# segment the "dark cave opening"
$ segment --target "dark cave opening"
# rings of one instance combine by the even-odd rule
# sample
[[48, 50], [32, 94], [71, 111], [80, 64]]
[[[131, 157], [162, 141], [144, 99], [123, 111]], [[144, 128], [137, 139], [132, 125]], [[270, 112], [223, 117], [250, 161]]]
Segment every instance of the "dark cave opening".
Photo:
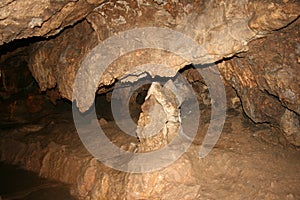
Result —
[[[28, 69], [25, 54], [20, 53], [1, 62], [1, 92], [2, 116], [0, 128], [4, 132], [8, 130], [16, 130], [24, 134], [24, 129], [26, 133], [23, 137], [28, 137], [25, 135], [34, 135], [38, 138], [46, 134], [56, 126], [64, 128], [63, 123], [68, 123], [72, 128], [71, 109], [71, 104], [69, 100], [60, 99], [55, 88], [44, 92], [40, 91], [36, 82]], [[200, 132], [192, 144], [199, 145], [203, 141], [205, 125], [210, 119], [210, 115], [211, 101], [208, 89], [205, 83], [193, 65], [189, 65], [179, 71], [180, 75], [184, 76], [188, 80], [197, 96], [201, 113], [201, 119], [204, 124], [199, 128]], [[49, 180], [40, 180], [42, 183], [30, 182], [27, 189], [19, 189], [13, 185], [5, 191], [5, 188], [1, 192], [2, 197], [17, 195], [16, 190], [22, 191], [18, 197], [30, 199], [34, 199], [53, 192], [60, 194], [57, 198], [72, 199], [66, 192], [68, 186]], [[244, 116], [242, 118], [245, 128], [255, 132], [255, 137], [262, 138], [261, 141], [266, 142], [272, 142], [276, 143], [276, 136], [269, 131], [269, 127], [265, 124], [253, 124], [241, 109], [241, 103], [236, 100], [228, 104], [228, 115], [234, 118]], [[150, 84], [146, 84], [136, 89], [129, 98], [128, 104], [123, 104], [121, 99], [114, 99], [119, 106], [118, 111], [123, 110], [122, 106], [129, 110], [130, 117], [136, 124], [140, 116]], [[107, 127], [107, 124], [114, 123], [114, 119], [111, 108], [112, 92], [95, 95], [95, 105], [97, 117], [101, 126]], [[124, 139], [124, 133], [117, 131], [118, 127], [114, 125], [109, 128], [104, 128], [109, 138], [119, 147], [132, 151], [131, 146], [127, 147], [126, 144], [132, 144], [138, 142], [135, 138]], [[228, 98], [231, 99], [237, 98], [235, 90], [231, 87], [226, 87]], [[14, 173], [18, 174], [16, 167], [8, 167], [5, 164], [1, 164], [3, 174], [7, 168]], [[229, 133], [234, 131], [231, 125], [235, 122], [230, 122], [225, 124], [224, 131]], [[188, 107], [189, 102], [184, 100], [183, 107]], [[37, 129], [32, 128], [26, 127], [33, 124], [37, 125]], [[17, 177], [23, 179], [26, 175], [22, 173]], [[14, 164], [22, 164], [26, 161], [21, 160]], [[58, 138], [63, 137], [60, 133], [54, 137]], [[101, 122], [102, 117], [107, 122]], [[14, 192], [11, 187], [17, 188]], [[286, 143], [283, 138], [280, 138], [284, 143]], [[186, 113], [192, 112], [189, 109]], [[25, 195], [30, 191], [30, 195]], [[185, 116], [181, 116], [183, 120]]]
[[[0, 115], [0, 159], [5, 162], [0, 164], [0, 172], [7, 181], [0, 191], [0, 198], [9, 199], [74, 199], [68, 193], [79, 199], [88, 198], [92, 199], [119, 198], [125, 194], [132, 194], [136, 191], [157, 191], [142, 198], [149, 199], [162, 195], [165, 199], [174, 199], [178, 191], [178, 198], [183, 198], [185, 192], [192, 196], [190, 199], [202, 199], [226, 197], [233, 199], [246, 198], [242, 193], [246, 193], [253, 198], [260, 197], [267, 199], [296, 199], [300, 196], [297, 186], [299, 182], [299, 146], [297, 146], [300, 118], [297, 111], [297, 89], [292, 82], [283, 82], [298, 72], [294, 68], [299, 65], [299, 27], [284, 30], [278, 29], [268, 36], [260, 39], [249, 45], [249, 52], [243, 52], [220, 60], [215, 63], [221, 71], [226, 91], [227, 103], [226, 120], [220, 138], [208, 157], [201, 159], [197, 157], [211, 120], [211, 99], [208, 87], [194, 65], [190, 64], [177, 71], [188, 81], [196, 95], [200, 113], [198, 130], [189, 150], [172, 165], [154, 173], [136, 174], [124, 173], [108, 167], [91, 156], [80, 140], [72, 116], [72, 104], [70, 100], [61, 97], [61, 90], [65, 81], [40, 91], [39, 85], [50, 78], [59, 69], [47, 64], [51, 56], [40, 62], [48, 66], [51, 72], [42, 70], [46, 76], [36, 80], [28, 67], [34, 49], [45, 48], [58, 60], [56, 64], [71, 68], [78, 57], [85, 53], [81, 50], [87, 48], [84, 41], [74, 44], [68, 44], [66, 49], [63, 33], [49, 38], [37, 37], [12, 41], [0, 47]], [[145, 99], [150, 87], [149, 83], [133, 89], [129, 96], [118, 94], [127, 101], [114, 97], [113, 92], [119, 84], [115, 83], [99, 90], [95, 97], [96, 119], [112, 143], [121, 149], [130, 152], [137, 152], [144, 142], [151, 145], [159, 143], [164, 134], [148, 139], [139, 139], [134, 129], [131, 137], [119, 128], [115, 120], [112, 109], [113, 104], [120, 118], [130, 118], [136, 126], [143, 113], [143, 107], [154, 106]], [[179, 108], [181, 120], [187, 130], [195, 125], [193, 113], [192, 101], [183, 101]], [[72, 33], [73, 29], [80, 32], [86, 30], [85, 25], [80, 25], [86, 20], [82, 20], [68, 28], [66, 32]], [[35, 173], [27, 176], [27, 171], [19, 173], [19, 166]], [[177, 76], [163, 79], [161, 87], [169, 80], [175, 81]], [[59, 44], [58, 52], [49, 47]], [[45, 46], [35, 45], [40, 42], [45, 42]], [[208, 68], [212, 65], [208, 64], [202, 68]], [[78, 33], [76, 37], [85, 37]], [[62, 48], [67, 53], [61, 54]], [[47, 179], [40, 179], [35, 174]], [[288, 51], [290, 58], [285, 57]], [[286, 37], [290, 30], [290, 38]], [[60, 81], [65, 79], [62, 74]], [[56, 44], [54, 39], [60, 39]], [[160, 121], [162, 116], [156, 116]], [[13, 164], [12, 168], [6, 164]], [[155, 117], [149, 120], [156, 121]], [[54, 43], [46, 45], [49, 41]]]

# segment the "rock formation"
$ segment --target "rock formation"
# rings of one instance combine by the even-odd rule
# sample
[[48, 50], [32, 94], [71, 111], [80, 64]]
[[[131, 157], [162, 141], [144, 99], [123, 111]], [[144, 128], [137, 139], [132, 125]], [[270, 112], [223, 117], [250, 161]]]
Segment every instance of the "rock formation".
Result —
[[[18, 67], [12, 69], [13, 65], [20, 66], [27, 65], [41, 91], [47, 91], [54, 103], [56, 99], [61, 97], [71, 101], [75, 99], [77, 106], [82, 113], [90, 109], [95, 99], [95, 94], [109, 94], [118, 83], [131, 84], [148, 76], [173, 79], [179, 71], [192, 86], [201, 105], [212, 106], [215, 102], [211, 101], [208, 92], [210, 88], [203, 77], [199, 74], [198, 67], [208, 69], [215, 64], [221, 75], [226, 90], [228, 110], [241, 107], [246, 115], [256, 124], [266, 124], [280, 132], [285, 138], [281, 143], [300, 148], [300, 2], [296, 0], [208, 0], [183, 1], [171, 0], [68, 0], [64, 1], [52, 0], [2, 0], [0, 4], [0, 70], [1, 86], [7, 91], [14, 94], [16, 85], [8, 84], [8, 76], [12, 77]], [[193, 162], [189, 160], [187, 153], [170, 167], [157, 172], [140, 175], [112, 172], [105, 168], [104, 172], [99, 172], [100, 164], [88, 158], [81, 163], [83, 168], [72, 170], [80, 174], [79, 178], [67, 177], [63, 181], [68, 183], [77, 182], [73, 193], [82, 198], [104, 198], [108, 194], [116, 199], [158, 198], [162, 191], [168, 191], [162, 199], [171, 199], [170, 194], [178, 192], [170, 185], [175, 184], [186, 194], [178, 194], [178, 199], [193, 199], [198, 198], [199, 185], [189, 186], [197, 181], [192, 178], [196, 172], [192, 168]], [[137, 136], [140, 140], [136, 147], [138, 152], [146, 152], [156, 150], [170, 142], [181, 127], [182, 117], [180, 108], [184, 102], [174, 97], [173, 80], [166, 83], [165, 87], [153, 82], [141, 108], [142, 112], [137, 125]], [[48, 146], [53, 152], [37, 153], [43, 161], [32, 160], [38, 164], [31, 166], [29, 162], [20, 159], [28, 169], [38, 172], [43, 176], [60, 179], [61, 172], [51, 172], [43, 167], [55, 157], [59, 147], [49, 142]], [[113, 58], [100, 77], [99, 65], [107, 62], [107, 58]], [[120, 188], [111, 188], [117, 180], [122, 180], [127, 187]], [[187, 172], [176, 177], [173, 173], [176, 168]], [[42, 149], [40, 142], [31, 148], [37, 152]], [[154, 137], [146, 135], [160, 126]], [[86, 64], [96, 71], [81, 70]], [[12, 152], [14, 159], [17, 164], [19, 154]], [[26, 81], [25, 89], [33, 81], [29, 77]], [[18, 148], [25, 151], [25, 147], [18, 143]], [[115, 193], [116, 189], [122, 190], [122, 195]], [[5, 92], [0, 91], [1, 97], [6, 98]], [[116, 180], [109, 178], [107, 174], [112, 175]], [[81, 88], [80, 92], [73, 89], [77, 87]], [[150, 184], [141, 186], [144, 182]], [[132, 190], [141, 192], [135, 194]], [[29, 72], [23, 70], [24, 75]], [[153, 190], [146, 188], [153, 186]], [[188, 181], [184, 176], [190, 177]], [[53, 153], [52, 157], [46, 157]], [[73, 163], [71, 167], [77, 166]]]

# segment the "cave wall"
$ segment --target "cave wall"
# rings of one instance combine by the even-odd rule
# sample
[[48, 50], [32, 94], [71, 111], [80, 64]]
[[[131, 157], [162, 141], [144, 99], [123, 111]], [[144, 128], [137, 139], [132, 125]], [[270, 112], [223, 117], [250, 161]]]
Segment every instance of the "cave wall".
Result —
[[32, 37], [48, 37], [59, 34], [65, 27], [73, 25], [88, 15], [92, 10], [104, 1], [92, 0], [68, 0], [64, 1], [54, 0], [48, 0], [44, 1], [36, 0], [25, 1], [21, 0], [4, 0], [0, 2], [0, 45], [10, 42], [13, 40]]
[[[191, 63], [202, 64], [213, 62], [219, 62], [218, 67], [223, 76], [225, 84], [233, 87], [241, 100], [244, 111], [255, 123], [269, 123], [281, 129], [289, 141], [296, 146], [300, 146], [299, 135], [300, 95], [299, 86], [299, 21], [300, 5], [299, 1], [244, 0], [240, 1], [229, 0], [223, 1], [149, 1], [94, 1], [90, 0], [66, 1], [34, 1], [8, 0], [2, 2], [0, 8], [1, 17], [0, 26], [2, 26], [0, 37], [0, 44], [23, 38], [39, 37], [46, 38], [29, 46], [29, 68], [37, 81], [42, 91], [56, 87], [62, 97], [72, 100], [72, 90], [76, 73], [86, 55], [98, 44], [110, 37], [121, 32], [135, 28], [153, 26], [170, 28], [188, 35], [205, 48], [209, 55], [194, 58], [187, 61], [178, 56], [159, 50], [143, 50], [124, 55], [113, 63], [99, 82], [99, 93], [107, 92], [104, 86], [109, 86], [122, 77], [128, 69], [133, 68], [136, 64], [145, 63], [151, 61], [164, 62], [176, 71]], [[182, 49], [189, 53], [189, 47], [183, 44]], [[82, 84], [89, 84], [92, 80], [82, 80]], [[86, 94], [81, 94], [85, 98], [93, 98], [93, 96]], [[86, 103], [78, 106], [87, 108], [91, 105]]]
[[242, 102], [243, 108], [247, 115], [256, 123], [269, 123], [281, 129], [286, 136], [289, 142], [299, 147], [299, 132], [300, 128], [299, 124], [300, 94], [299, 74], [300, 58], [299, 46], [300, 42], [299, 33], [299, 20], [287, 28], [272, 33], [264, 38], [251, 42], [249, 52], [240, 54], [236, 57], [227, 62], [219, 63], [219, 69], [223, 74], [226, 81], [235, 88]]

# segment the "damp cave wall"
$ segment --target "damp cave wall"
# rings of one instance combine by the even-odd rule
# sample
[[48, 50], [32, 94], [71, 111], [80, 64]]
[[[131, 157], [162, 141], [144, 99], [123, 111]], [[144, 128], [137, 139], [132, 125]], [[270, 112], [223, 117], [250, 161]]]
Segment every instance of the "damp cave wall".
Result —
[[[55, 88], [55, 92], [50, 94], [53, 99], [61, 97], [71, 100], [76, 73], [85, 57], [96, 45], [118, 33], [135, 28], [152, 27], [170, 28], [172, 30], [181, 32], [192, 38], [206, 50], [208, 54], [189, 60], [185, 60], [181, 57], [165, 51], [154, 49], [138, 50], [122, 56], [111, 64], [98, 84], [100, 93], [107, 93], [107, 87], [123, 76], [125, 72], [140, 64], [153, 63], [164, 63], [176, 72], [191, 63], [198, 64], [205, 64], [211, 62], [216, 62], [226, 87], [235, 89], [228, 96], [229, 103], [233, 101], [237, 95], [247, 116], [256, 123], [267, 123], [279, 129], [289, 143], [295, 146], [300, 146], [300, 69], [300, 52], [299, 21], [300, 5], [299, 1], [274, 1], [270, 0], [262, 1], [255, 0], [231, 1], [160, 1], [95, 1], [91, 0], [65, 1], [34, 1], [9, 0], [1, 2], [0, 10], [1, 16], [0, 24], [1, 64], [1, 72], [12, 72], [11, 76], [21, 71], [13, 69], [17, 63], [9, 63], [13, 58], [27, 64], [32, 75], [42, 91], [48, 91]], [[184, 72], [189, 82], [194, 83], [202, 78], [192, 69]], [[190, 47], [182, 44], [183, 52], [189, 52]], [[83, 103], [77, 106], [87, 109], [90, 105]], [[96, 80], [83, 80], [82, 84], [89, 84]], [[91, 99], [94, 95], [82, 94], [84, 98]], [[154, 74], [160, 72], [154, 70]]]

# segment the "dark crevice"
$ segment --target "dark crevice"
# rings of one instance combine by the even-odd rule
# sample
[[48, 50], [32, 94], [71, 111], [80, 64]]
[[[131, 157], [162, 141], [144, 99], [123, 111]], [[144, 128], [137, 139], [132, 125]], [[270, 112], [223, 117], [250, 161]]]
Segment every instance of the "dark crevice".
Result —
[[278, 101], [281, 105], [281, 106], [290, 111], [294, 113], [298, 116], [300, 116], [299, 114], [290, 108], [283, 102], [281, 100], [278, 96], [265, 89], [263, 92], [268, 95], [272, 97]]
[[6, 43], [0, 46], [0, 58], [3, 55], [10, 53], [20, 48], [26, 48], [30, 46], [32, 44], [38, 42], [43, 41], [46, 39], [42, 37], [29, 37], [31, 38], [17, 39], [12, 41], [8, 43]]
[[0, 59], [1, 57], [1, 56], [14, 51], [20, 48], [26, 48], [35, 43], [44, 41], [48, 41], [54, 39], [59, 36], [65, 31], [72, 28], [86, 20], [86, 18], [84, 18], [80, 20], [71, 25], [65, 26], [60, 32], [55, 35], [46, 37], [40, 36], [36, 36], [25, 38], [20, 39], [16, 39], [10, 42], [4, 44], [0, 46]]
[[289, 27], [290, 26], [300, 18], [300, 14], [299, 16], [286, 25], [280, 28], [272, 30], [275, 31], [280, 31], [285, 29]]

